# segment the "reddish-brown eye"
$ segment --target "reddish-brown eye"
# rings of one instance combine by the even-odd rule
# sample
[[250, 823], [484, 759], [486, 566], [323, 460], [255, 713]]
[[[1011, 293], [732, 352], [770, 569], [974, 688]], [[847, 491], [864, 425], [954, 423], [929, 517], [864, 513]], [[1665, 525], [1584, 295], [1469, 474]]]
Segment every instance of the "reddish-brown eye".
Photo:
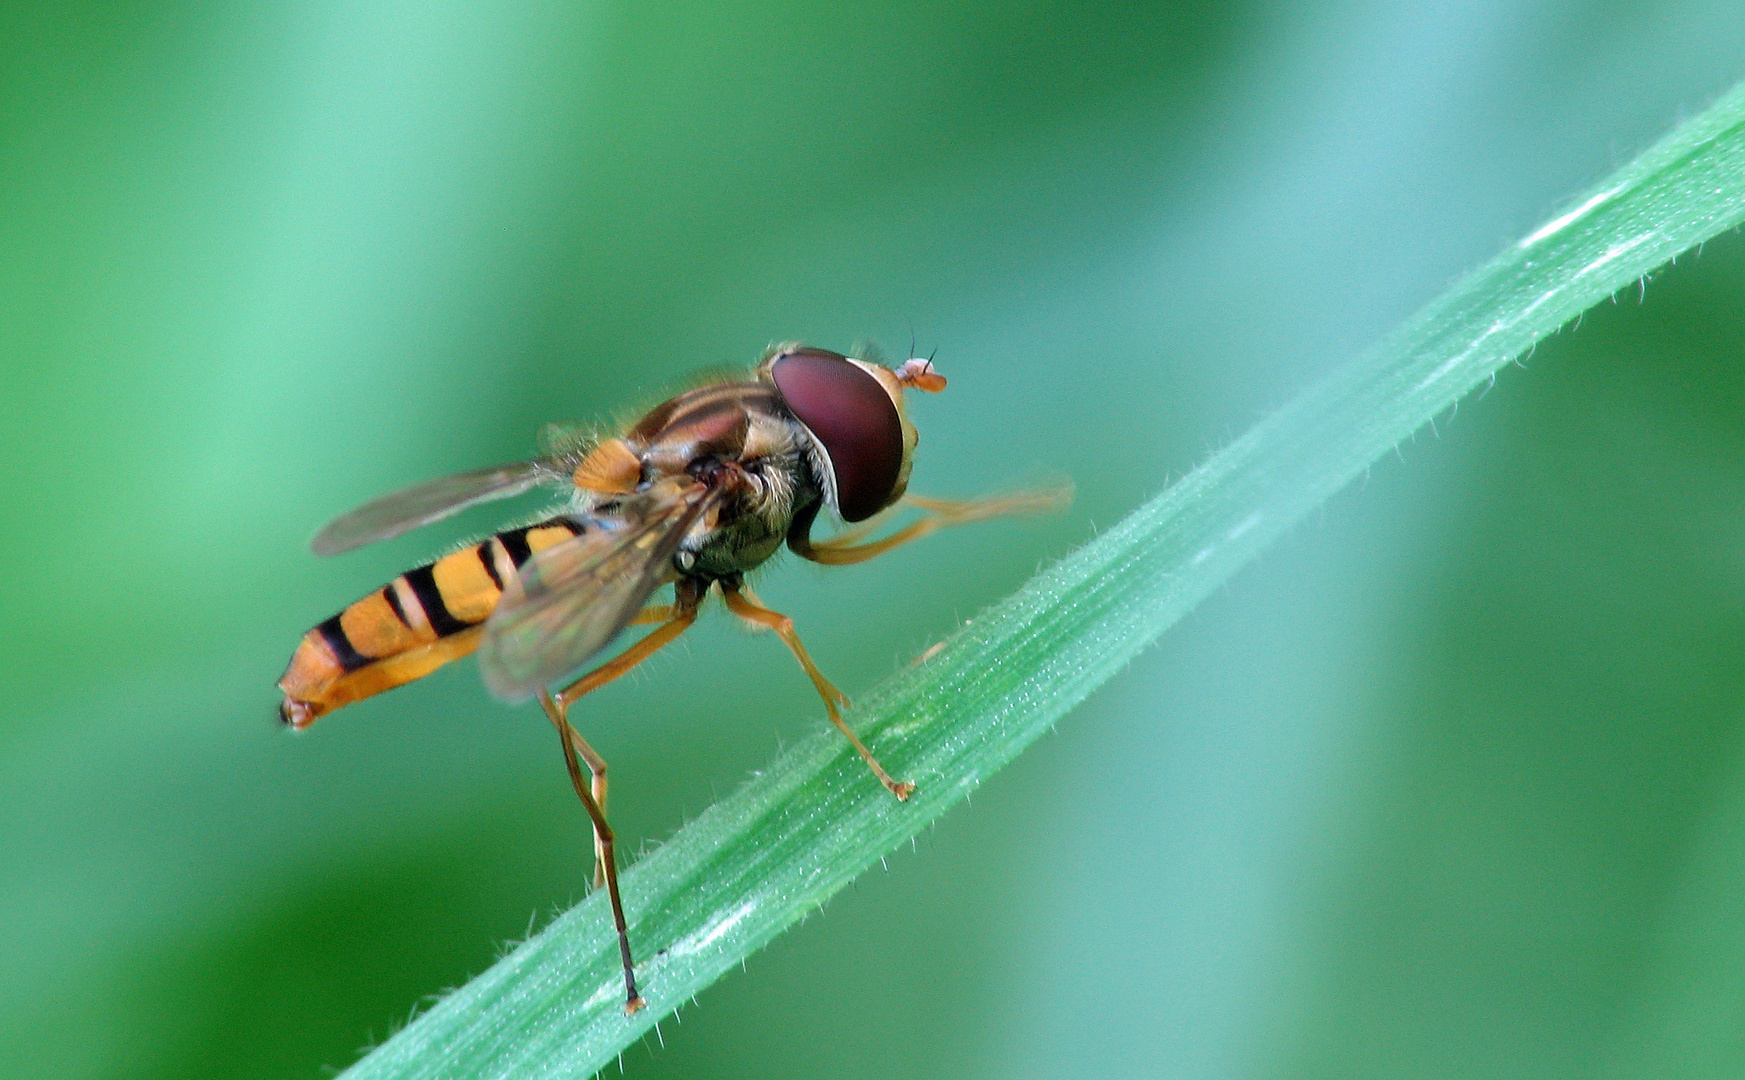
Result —
[[888, 394], [875, 377], [841, 355], [821, 349], [801, 348], [780, 355], [769, 368], [772, 379], [795, 416], [813, 433], [829, 455], [837, 490], [838, 510], [845, 521], [858, 522], [871, 516], [885, 505], [895, 487], [903, 461], [903, 436], [900, 418]]

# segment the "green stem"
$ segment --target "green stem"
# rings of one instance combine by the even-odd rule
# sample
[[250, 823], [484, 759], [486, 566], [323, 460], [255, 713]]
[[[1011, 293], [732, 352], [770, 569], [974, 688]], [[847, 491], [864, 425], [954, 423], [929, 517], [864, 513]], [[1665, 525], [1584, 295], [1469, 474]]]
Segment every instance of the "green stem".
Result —
[[1745, 88], [1743, 84], [1582, 197], [1571, 208], [1461, 281], [1370, 351], [1281, 409], [1107, 532], [1050, 568], [953, 637], [927, 662], [885, 682], [850, 717], [893, 774], [918, 782], [916, 795], [900, 805], [876, 782], [838, 733], [824, 730], [779, 757], [764, 773], [702, 815], [622, 877], [647, 1010], [626, 1018], [616, 945], [604, 895], [595, 894], [361, 1060], [347, 1077], [588, 1077], [653, 1025], [924, 827], [1014, 756], [1288, 528], [1396, 445], [1565, 322], [1683, 251], [1745, 220]]

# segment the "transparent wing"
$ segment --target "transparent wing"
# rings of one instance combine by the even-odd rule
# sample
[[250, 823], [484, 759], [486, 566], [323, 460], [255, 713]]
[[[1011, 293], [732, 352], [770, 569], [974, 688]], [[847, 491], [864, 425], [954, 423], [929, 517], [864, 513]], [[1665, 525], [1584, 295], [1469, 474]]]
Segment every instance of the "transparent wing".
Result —
[[693, 484], [675, 492], [636, 497], [623, 505], [624, 529], [589, 531], [534, 554], [509, 584], [485, 626], [479, 650], [481, 672], [490, 691], [510, 701], [527, 697], [582, 665], [622, 631], [655, 589], [677, 576], [670, 560], [688, 531], [720, 498], [721, 490]]
[[311, 540], [311, 550], [319, 556], [339, 554], [373, 542], [393, 538], [411, 530], [448, 517], [472, 505], [521, 494], [552, 474], [545, 461], [529, 461], [454, 475], [408, 487], [365, 504], [328, 524]]

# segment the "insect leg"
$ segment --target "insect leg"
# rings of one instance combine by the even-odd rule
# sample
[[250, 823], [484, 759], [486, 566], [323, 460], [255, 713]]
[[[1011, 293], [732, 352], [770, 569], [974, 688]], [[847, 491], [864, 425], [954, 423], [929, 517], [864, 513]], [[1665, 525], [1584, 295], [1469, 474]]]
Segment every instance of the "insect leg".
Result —
[[565, 710], [579, 698], [621, 677], [683, 633], [697, 618], [696, 605], [674, 605], [672, 617], [612, 660], [593, 670], [559, 693], [556, 698]]
[[[607, 766], [604, 760], [567, 720], [567, 708], [564, 723], [568, 729], [567, 738], [588, 766], [591, 776], [591, 793], [602, 814], [606, 813], [608, 791]], [[593, 887], [597, 889], [604, 884], [608, 856], [605, 849], [605, 838], [596, 830], [594, 835], [596, 859], [593, 878]]]
[[674, 605], [647, 606], [631, 619], [629, 625], [645, 625], [651, 623], [666, 622], [673, 618], [676, 609]]
[[[613, 660], [591, 672], [555, 696], [543, 689], [538, 696], [543, 709], [558, 731], [564, 750], [566, 767], [575, 790], [592, 820], [596, 845], [596, 884], [602, 877], [607, 887], [619, 940], [627, 994], [625, 1009], [627, 1016], [645, 1005], [635, 986], [632, 954], [617, 879], [614, 836], [605, 816], [606, 763], [568, 722], [567, 711], [571, 704], [585, 694], [620, 677], [684, 631], [695, 620], [702, 593], [696, 586], [681, 581], [676, 590], [676, 603], [668, 607], [648, 607], [637, 615], [633, 624], [665, 620], [662, 625]], [[577, 757], [587, 762], [592, 776], [592, 785], [583, 781]]]
[[941, 528], [1001, 516], [1059, 510], [1071, 499], [1071, 488], [1063, 486], [974, 500], [956, 501], [905, 495], [900, 501], [923, 511], [924, 517], [879, 540], [863, 543], [857, 542], [867, 533], [869, 522], [796, 551], [804, 557], [825, 565], [845, 565], [866, 561], [903, 544], [930, 534]]
[[[608, 801], [607, 764], [571, 724], [569, 737], [590, 769], [592, 795], [602, 812], [606, 812]], [[631, 625], [670, 621], [674, 609], [673, 605], [647, 606], [631, 620]], [[606, 858], [600, 833], [595, 832], [595, 850], [596, 860], [593, 878], [593, 888], [599, 888], [604, 884]], [[567, 702], [563, 710], [567, 725]]]
[[847, 698], [823, 677], [800, 642], [791, 618], [763, 607], [743, 584], [732, 584], [722, 581], [724, 602], [732, 613], [751, 624], [774, 631], [791, 651], [813, 683], [824, 702], [831, 722], [846, 736], [880, 781], [900, 800], [906, 800], [916, 787], [912, 783], [894, 780], [844, 721], [838, 709], [838, 704], [848, 705]]
[[[539, 698], [542, 706], [558, 730], [563, 747], [566, 766], [574, 788], [592, 821], [599, 848], [620, 948], [626, 991], [625, 1015], [633, 1014], [645, 1004], [636, 988], [633, 961], [628, 939], [627, 925], [618, 887], [615, 863], [614, 836], [607, 822], [603, 808], [590, 793], [589, 787], [583, 780], [577, 760], [580, 740], [561, 709], [548, 691], [541, 691]], [[603, 778], [603, 760], [599, 775]]]
[[817, 546], [828, 547], [841, 547], [857, 544], [875, 531], [889, 524], [891, 520], [901, 512], [904, 503], [900, 500], [863, 521], [845, 528], [833, 534], [825, 540], [819, 542]]
[[[632, 625], [659, 622], [663, 624], [618, 657], [596, 669], [557, 695], [556, 702], [566, 727], [568, 708], [580, 697], [620, 677], [683, 632], [696, 618], [695, 603], [687, 609], [676, 604], [668, 606], [653, 606], [643, 609], [632, 621]], [[607, 798], [606, 763], [571, 725], [568, 738], [576, 744], [578, 751], [589, 766], [592, 777], [592, 794], [603, 813]], [[602, 837], [596, 832], [596, 861], [594, 884], [596, 888], [603, 883], [608, 864]]]

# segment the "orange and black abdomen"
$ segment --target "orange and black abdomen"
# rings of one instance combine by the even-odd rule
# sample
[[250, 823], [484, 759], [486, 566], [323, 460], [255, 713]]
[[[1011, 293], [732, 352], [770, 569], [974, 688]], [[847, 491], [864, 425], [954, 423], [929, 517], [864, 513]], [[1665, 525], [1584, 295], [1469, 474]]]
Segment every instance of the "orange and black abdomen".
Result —
[[483, 624], [502, 596], [504, 584], [532, 554], [582, 533], [584, 526], [565, 518], [555, 518], [529, 527], [507, 531], [408, 572], [305, 633], [278, 685], [285, 695], [280, 711], [284, 722], [301, 729], [329, 711], [414, 680], [476, 649]]

